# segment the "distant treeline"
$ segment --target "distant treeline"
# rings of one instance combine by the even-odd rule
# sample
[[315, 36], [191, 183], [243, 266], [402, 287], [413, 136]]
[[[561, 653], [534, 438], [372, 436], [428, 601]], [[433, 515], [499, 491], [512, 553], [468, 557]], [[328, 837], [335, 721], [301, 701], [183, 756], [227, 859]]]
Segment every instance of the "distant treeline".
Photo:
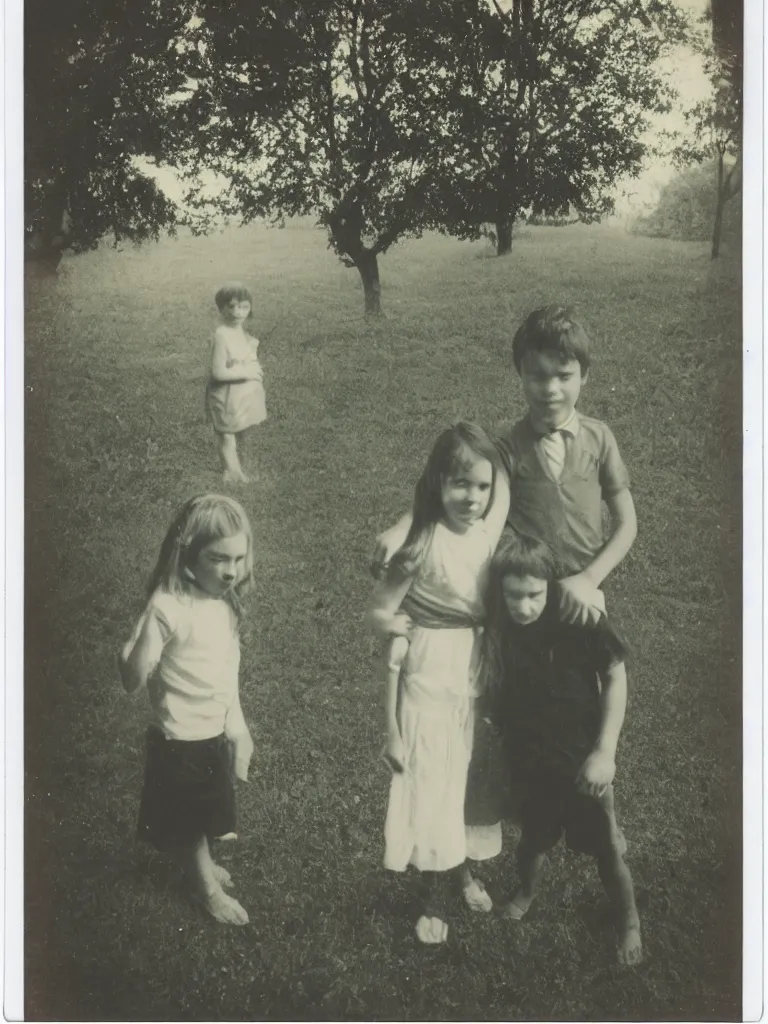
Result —
[[[656, 208], [649, 213], [635, 218], [630, 225], [630, 231], [635, 234], [691, 241], [704, 241], [711, 238], [717, 197], [717, 171], [714, 160], [688, 168], [674, 176], [661, 190]], [[725, 204], [723, 219], [723, 236], [727, 238], [738, 238], [740, 234], [742, 210], [741, 194], [738, 194]]]

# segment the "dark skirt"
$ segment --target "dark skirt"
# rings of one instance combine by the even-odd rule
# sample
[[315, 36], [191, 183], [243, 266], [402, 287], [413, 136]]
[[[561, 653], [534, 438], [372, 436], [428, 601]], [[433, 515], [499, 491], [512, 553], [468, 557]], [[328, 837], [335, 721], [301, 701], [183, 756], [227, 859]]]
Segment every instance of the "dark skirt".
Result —
[[234, 833], [236, 827], [235, 796], [230, 745], [224, 734], [210, 739], [189, 741], [168, 739], [155, 725], [147, 730], [145, 775], [138, 822], [138, 837], [161, 849], [193, 845], [205, 836], [210, 840]]
[[475, 718], [472, 753], [469, 767], [465, 800], [465, 826], [493, 826], [505, 816], [507, 808], [507, 791], [501, 740], [496, 729], [478, 701]]

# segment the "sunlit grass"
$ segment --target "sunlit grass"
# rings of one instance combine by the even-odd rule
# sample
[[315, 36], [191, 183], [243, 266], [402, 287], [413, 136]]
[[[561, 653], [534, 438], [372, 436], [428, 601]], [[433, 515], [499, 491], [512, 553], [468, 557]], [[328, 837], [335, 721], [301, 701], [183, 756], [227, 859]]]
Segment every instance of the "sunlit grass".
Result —
[[[508, 259], [492, 259], [489, 248], [433, 237], [398, 246], [381, 263], [385, 320], [366, 323], [358, 280], [328, 253], [322, 231], [290, 227], [280, 231], [256, 227], [121, 252], [104, 250], [64, 261], [58, 281], [30, 283], [27, 326], [27, 785], [28, 1017], [55, 1019], [736, 1020], [740, 981], [740, 696], [737, 587], [739, 575], [739, 279], [732, 262], [709, 263], [705, 245], [644, 239], [602, 228], [525, 229]], [[380, 685], [374, 644], [361, 628], [373, 536], [406, 508], [422, 461], [438, 430], [461, 415], [491, 427], [523, 410], [509, 351], [512, 328], [531, 307], [549, 300], [574, 302], [595, 338], [595, 363], [581, 407], [611, 423], [631, 472], [640, 525], [639, 541], [608, 587], [609, 604], [632, 642], [630, 709], [621, 748], [618, 800], [644, 923], [648, 962], [631, 975], [615, 969], [604, 901], [592, 865], [558, 850], [536, 914], [517, 930], [457, 911], [448, 948], [427, 953], [414, 942], [407, 881], [386, 876], [380, 866], [387, 776], [377, 757], [381, 737]], [[186, 903], [164, 861], [133, 845], [146, 706], [122, 696], [114, 669], [114, 652], [141, 606], [143, 589], [169, 517], [185, 496], [222, 487], [202, 406], [207, 344], [216, 286], [234, 276], [253, 285], [270, 415], [245, 456], [259, 462], [263, 481], [239, 492], [255, 527], [257, 586], [243, 635], [242, 700], [257, 743], [253, 779], [240, 793], [241, 841], [224, 855], [253, 924], [243, 931], [217, 928]], [[500, 898], [512, 883], [512, 842], [488, 874], [489, 889]]]

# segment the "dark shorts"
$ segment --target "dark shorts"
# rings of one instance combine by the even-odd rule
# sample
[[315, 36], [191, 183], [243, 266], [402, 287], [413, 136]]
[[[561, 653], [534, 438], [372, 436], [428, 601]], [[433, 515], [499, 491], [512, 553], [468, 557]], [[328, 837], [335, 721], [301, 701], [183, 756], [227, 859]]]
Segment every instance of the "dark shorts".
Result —
[[210, 840], [234, 833], [236, 828], [235, 797], [230, 746], [224, 734], [210, 739], [189, 741], [168, 739], [157, 727], [151, 726], [147, 731], [145, 775], [138, 822], [138, 837], [161, 849], [194, 844], [204, 836]]
[[613, 786], [608, 786], [601, 797], [588, 796], [580, 792], [571, 780], [538, 780], [529, 786], [519, 812], [524, 841], [539, 854], [551, 849], [564, 835], [566, 844], [573, 851], [597, 857], [611, 852], [615, 847], [618, 835], [615, 817]]
[[505, 816], [507, 803], [503, 754], [501, 740], [497, 731], [488, 718], [480, 712], [475, 718], [472, 753], [468, 773], [465, 801], [465, 824], [469, 826], [493, 826]]

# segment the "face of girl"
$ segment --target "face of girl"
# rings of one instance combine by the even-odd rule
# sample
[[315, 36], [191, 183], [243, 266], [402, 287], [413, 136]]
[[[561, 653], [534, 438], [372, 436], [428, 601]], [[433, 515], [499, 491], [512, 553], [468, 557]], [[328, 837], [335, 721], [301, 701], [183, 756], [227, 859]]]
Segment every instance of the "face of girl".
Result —
[[251, 311], [251, 303], [247, 300], [241, 300], [234, 298], [223, 306], [221, 310], [223, 318], [229, 323], [237, 325], [241, 325], [248, 317]]
[[526, 625], [536, 621], [541, 615], [545, 608], [547, 597], [547, 581], [530, 576], [521, 577], [509, 574], [502, 579], [502, 593], [509, 616], [517, 624]]
[[201, 549], [194, 564], [190, 569], [199, 587], [209, 596], [219, 598], [223, 597], [229, 589], [241, 579], [243, 575], [248, 548], [247, 538], [242, 532], [232, 536], [216, 539]]
[[489, 461], [469, 451], [463, 451], [451, 475], [443, 478], [441, 492], [445, 521], [449, 528], [457, 533], [464, 533], [473, 523], [483, 516], [488, 506], [491, 495], [493, 480], [493, 468]]

